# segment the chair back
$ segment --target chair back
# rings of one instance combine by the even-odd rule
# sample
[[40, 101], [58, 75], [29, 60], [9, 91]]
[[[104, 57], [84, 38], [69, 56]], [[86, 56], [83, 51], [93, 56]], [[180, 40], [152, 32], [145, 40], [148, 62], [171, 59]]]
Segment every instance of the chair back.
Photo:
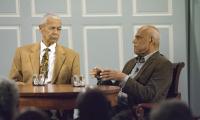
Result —
[[[184, 62], [181, 62], [177, 63], [173, 63], [173, 71], [172, 82], [169, 89], [167, 96], [167, 99], [173, 98], [180, 99], [181, 97], [181, 93], [178, 92], [179, 79], [180, 75], [180, 74], [182, 70], [185, 65]], [[137, 120], [145, 120], [144, 117], [146, 116], [148, 117], [149, 110], [150, 110], [155, 107], [159, 105], [155, 103], [142, 103], [140, 104], [136, 105], [138, 106], [133, 106], [133, 110], [136, 116]], [[197, 116], [196, 119], [193, 120], [198, 120], [198, 118]], [[146, 114], [148, 115], [145, 115]]]
[[181, 95], [178, 91], [179, 80], [180, 74], [182, 70], [185, 65], [184, 62], [179, 62], [177, 63], [173, 63], [173, 71], [172, 82], [167, 95], [167, 98], [176, 98], [180, 99], [181, 97]]

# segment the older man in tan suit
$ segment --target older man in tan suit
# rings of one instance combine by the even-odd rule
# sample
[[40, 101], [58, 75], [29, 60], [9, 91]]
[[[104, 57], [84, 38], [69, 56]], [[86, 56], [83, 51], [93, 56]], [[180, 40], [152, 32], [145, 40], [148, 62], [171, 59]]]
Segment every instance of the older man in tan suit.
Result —
[[20, 84], [31, 84], [33, 75], [35, 74], [37, 75], [41, 73], [41, 66], [45, 52], [45, 49], [48, 49], [48, 53], [47, 51], [48, 57], [48, 65], [47, 63], [48, 72], [46, 72], [45, 81], [48, 85], [49, 83], [54, 84], [70, 84], [72, 75], [76, 74], [80, 75], [80, 65], [79, 54], [72, 50], [68, 48], [66, 48], [58, 44], [57, 42], [60, 36], [61, 28], [61, 19], [59, 16], [52, 14], [46, 14], [42, 20], [39, 26], [39, 29], [42, 35], [42, 39], [41, 42], [28, 45], [17, 48], [14, 58], [11, 70], [9, 76], [10, 78], [14, 80]]

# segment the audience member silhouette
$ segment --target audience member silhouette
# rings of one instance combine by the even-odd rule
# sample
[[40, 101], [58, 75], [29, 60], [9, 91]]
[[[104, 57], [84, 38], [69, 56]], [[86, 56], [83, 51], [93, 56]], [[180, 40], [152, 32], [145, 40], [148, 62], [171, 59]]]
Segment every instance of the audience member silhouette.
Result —
[[18, 103], [19, 95], [17, 87], [14, 81], [10, 80], [6, 78], [0, 78], [0, 120], [14, 120], [17, 112], [18, 110]]
[[165, 101], [159, 106], [152, 110], [152, 112], [150, 114], [150, 120], [191, 120], [193, 119], [191, 110], [189, 108], [185, 103], [179, 100], [168, 100], [166, 101]]
[[19, 114], [16, 120], [49, 120], [49, 119], [46, 113], [36, 108], [28, 108], [26, 109]]
[[110, 112], [111, 108], [110, 104], [105, 96], [100, 90], [96, 89], [88, 89], [84, 92], [79, 94], [78, 98], [77, 99], [77, 108], [79, 112], [78, 115], [79, 116], [78, 120], [110, 120], [111, 115]]
[[136, 120], [136, 117], [135, 112], [130, 109], [126, 109], [128, 110], [124, 110], [120, 112], [114, 116], [113, 116], [111, 120]]

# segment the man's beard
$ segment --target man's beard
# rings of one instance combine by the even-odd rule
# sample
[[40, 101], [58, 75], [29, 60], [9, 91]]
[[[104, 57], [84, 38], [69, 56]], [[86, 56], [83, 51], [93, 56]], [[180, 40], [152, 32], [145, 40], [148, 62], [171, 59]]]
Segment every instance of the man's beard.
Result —
[[52, 42], [56, 42], [58, 39], [58, 37], [52, 37], [51, 35], [50, 39]]

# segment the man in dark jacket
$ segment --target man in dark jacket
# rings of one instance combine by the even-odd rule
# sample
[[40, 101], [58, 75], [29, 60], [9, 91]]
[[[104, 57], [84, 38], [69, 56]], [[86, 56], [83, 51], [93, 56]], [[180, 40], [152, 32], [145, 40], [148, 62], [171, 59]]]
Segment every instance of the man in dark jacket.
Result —
[[134, 51], [137, 56], [126, 63], [122, 71], [123, 72], [119, 71], [108, 69], [95, 68], [90, 71], [90, 74], [101, 80], [98, 84], [111, 84], [118, 85], [122, 88], [119, 94], [119, 105], [126, 106], [132, 106], [144, 102], [157, 102], [161, 101], [166, 98], [166, 96], [172, 80], [172, 74], [173, 72], [172, 63], [159, 52], [159, 47], [160, 35], [159, 30], [155, 27], [150, 25], [146, 25], [139, 28], [134, 38], [132, 44], [133, 42]]

